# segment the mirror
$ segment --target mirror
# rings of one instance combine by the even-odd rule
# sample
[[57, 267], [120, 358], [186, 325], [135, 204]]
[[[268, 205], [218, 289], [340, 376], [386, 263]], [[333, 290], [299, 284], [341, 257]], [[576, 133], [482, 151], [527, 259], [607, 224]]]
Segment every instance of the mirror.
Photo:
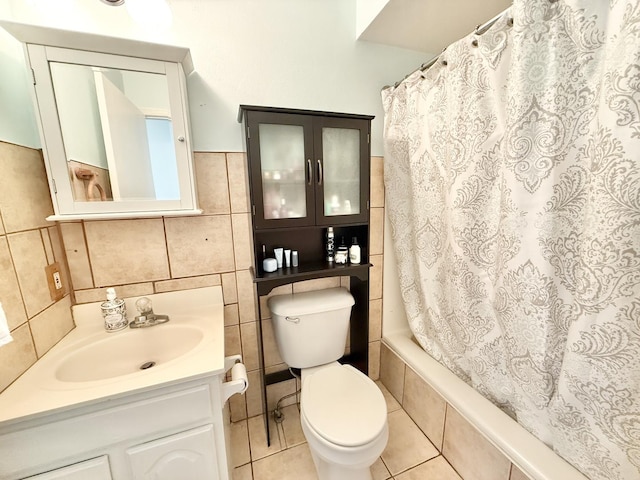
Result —
[[0, 21], [1, 26], [26, 44], [25, 52], [34, 77], [35, 99], [45, 159], [55, 213], [49, 220], [147, 217], [165, 215], [191, 215], [201, 213], [197, 208], [189, 133], [186, 91], [186, 76], [192, 69], [189, 51], [185, 48]]
[[63, 140], [75, 201], [111, 201], [144, 199], [175, 200], [180, 198], [177, 174], [176, 156], [172, 145], [173, 133], [167, 82], [165, 77], [159, 74], [50, 62], [51, 75]]

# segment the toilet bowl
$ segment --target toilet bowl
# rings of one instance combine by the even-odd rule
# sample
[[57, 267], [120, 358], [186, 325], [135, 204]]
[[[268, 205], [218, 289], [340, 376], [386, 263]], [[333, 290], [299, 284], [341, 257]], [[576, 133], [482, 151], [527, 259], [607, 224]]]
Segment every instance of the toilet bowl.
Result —
[[269, 297], [268, 303], [272, 316], [273, 327], [277, 345], [282, 358], [291, 367], [300, 368], [302, 373], [301, 414], [301, 425], [315, 464], [320, 480], [371, 480], [370, 467], [384, 450], [388, 439], [386, 403], [381, 391], [369, 377], [350, 365], [342, 365], [336, 361], [344, 355], [353, 297], [344, 287], [325, 290]]
[[370, 466], [377, 460], [387, 444], [388, 432], [386, 404], [382, 393], [372, 380], [350, 365], [342, 365], [336, 362], [319, 368], [312, 368], [313, 372], [302, 371], [301, 421], [302, 429], [309, 446], [320, 480], [371, 480]]

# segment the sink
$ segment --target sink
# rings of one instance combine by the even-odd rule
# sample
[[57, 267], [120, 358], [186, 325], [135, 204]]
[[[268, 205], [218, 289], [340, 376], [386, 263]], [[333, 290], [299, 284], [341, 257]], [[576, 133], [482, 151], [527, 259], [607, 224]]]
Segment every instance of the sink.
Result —
[[204, 338], [204, 332], [199, 326], [170, 323], [147, 328], [128, 329], [118, 332], [97, 334], [89, 338], [78, 347], [62, 358], [55, 371], [55, 378], [61, 382], [89, 382], [114, 378], [136, 373], [140, 374], [177, 359], [194, 350]]

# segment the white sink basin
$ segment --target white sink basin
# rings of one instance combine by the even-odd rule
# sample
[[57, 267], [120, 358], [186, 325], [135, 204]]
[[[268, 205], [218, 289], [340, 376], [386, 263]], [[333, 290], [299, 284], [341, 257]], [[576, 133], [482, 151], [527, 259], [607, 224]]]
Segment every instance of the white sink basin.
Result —
[[62, 382], [86, 382], [107, 379], [135, 373], [157, 367], [180, 357], [196, 348], [204, 337], [204, 332], [196, 326], [167, 323], [147, 328], [133, 329], [128, 328], [122, 331], [110, 333], [105, 339], [104, 333], [88, 340], [86, 344], [72, 352], [61, 361], [55, 371], [55, 378]]

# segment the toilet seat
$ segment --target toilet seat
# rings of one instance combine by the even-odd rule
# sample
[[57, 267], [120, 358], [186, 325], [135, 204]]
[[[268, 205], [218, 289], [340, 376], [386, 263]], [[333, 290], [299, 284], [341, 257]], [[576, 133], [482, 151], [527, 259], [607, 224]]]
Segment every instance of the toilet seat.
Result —
[[301, 406], [301, 414], [305, 416], [308, 424], [318, 436], [335, 445], [346, 447], [355, 447], [364, 445], [374, 440], [384, 431], [387, 420], [386, 403], [381, 391], [371, 379], [350, 365], [334, 364], [321, 369], [303, 379]]

